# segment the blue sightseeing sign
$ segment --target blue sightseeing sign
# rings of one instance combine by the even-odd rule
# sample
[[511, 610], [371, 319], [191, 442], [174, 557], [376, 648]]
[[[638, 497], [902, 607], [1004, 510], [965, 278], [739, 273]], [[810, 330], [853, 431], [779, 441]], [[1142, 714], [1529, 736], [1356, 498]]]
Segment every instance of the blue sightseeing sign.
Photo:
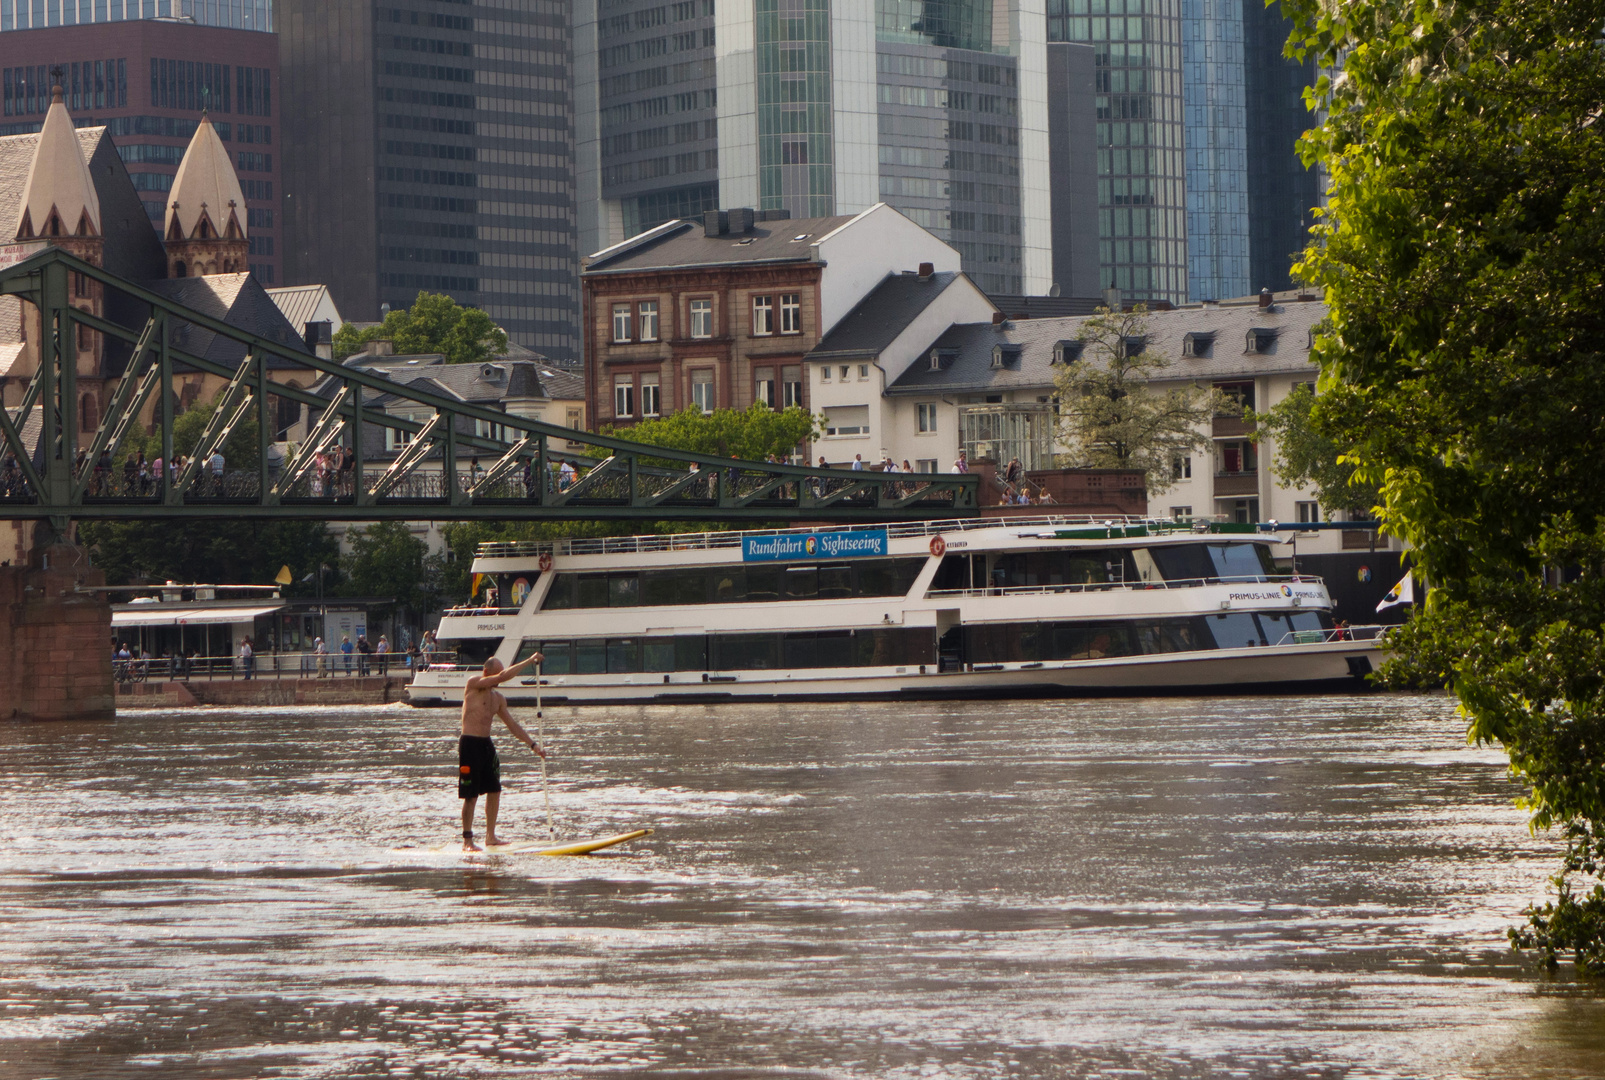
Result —
[[743, 538], [742, 553], [743, 561], [767, 561], [883, 557], [889, 554], [887, 531], [883, 529], [748, 537]]

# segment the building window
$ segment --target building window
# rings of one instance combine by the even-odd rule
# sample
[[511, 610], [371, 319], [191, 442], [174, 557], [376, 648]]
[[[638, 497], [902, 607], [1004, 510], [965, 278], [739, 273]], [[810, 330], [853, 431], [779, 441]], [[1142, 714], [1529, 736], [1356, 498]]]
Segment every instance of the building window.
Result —
[[803, 403], [803, 393], [802, 370], [801, 365], [790, 365], [782, 368], [782, 377], [783, 407], [787, 408], [796, 407], [801, 407]]
[[1252, 524], [1260, 522], [1258, 497], [1231, 500], [1221, 500], [1220, 504], [1223, 514], [1236, 524]]
[[1182, 522], [1189, 521], [1193, 518], [1192, 506], [1170, 506], [1171, 517], [1173, 521]]
[[715, 408], [713, 374], [711, 370], [704, 369], [691, 372], [691, 403], [702, 412], [711, 413]]
[[840, 381], [847, 382], [850, 377], [850, 367], [847, 365], [840, 365], [839, 372]]
[[474, 433], [476, 437], [492, 439], [497, 441], [508, 442], [506, 425], [491, 422], [476, 418], [474, 422]]
[[800, 294], [785, 294], [780, 297], [781, 319], [780, 333], [785, 334], [798, 334], [802, 333]]
[[615, 392], [614, 415], [618, 418], [626, 418], [634, 415], [634, 390], [633, 377], [628, 375], [620, 375], [615, 377]]
[[[413, 441], [414, 436], [412, 432], [388, 426], [385, 429], [385, 449], [390, 453], [404, 448]], [[411, 421], [417, 418], [412, 414], [400, 414], [396, 418]]]
[[827, 383], [832, 381], [832, 373], [833, 369], [831, 365], [822, 365], [820, 369], [821, 381]]
[[868, 415], [868, 406], [838, 406], [829, 409], [824, 421], [824, 435], [829, 436], [860, 436], [869, 434]]
[[1319, 504], [1315, 501], [1300, 501], [1295, 504], [1296, 514], [1296, 520], [1300, 523], [1318, 523], [1321, 519]]
[[618, 343], [630, 342], [632, 338], [631, 322], [632, 314], [631, 304], [613, 304], [613, 342]]
[[866, 363], [858, 365], [858, 376], [859, 380], [869, 380], [869, 375], [870, 365]]
[[916, 459], [914, 463], [915, 471], [921, 473], [934, 473], [938, 472], [938, 464], [937, 459]]
[[774, 370], [768, 366], [754, 369], [755, 401], [771, 408], [775, 406]]
[[752, 300], [753, 309], [752, 326], [752, 336], [769, 336], [774, 334], [774, 317], [773, 298], [768, 296], [755, 296]]
[[711, 299], [694, 299], [689, 302], [690, 324], [690, 337], [695, 338], [711, 338], [713, 334], [713, 303]]
[[1257, 454], [1255, 444], [1247, 440], [1231, 440], [1217, 443], [1217, 474], [1222, 475], [1250, 474], [1257, 472]]
[[1179, 456], [1172, 459], [1172, 480], [1190, 479], [1192, 475], [1192, 465], [1190, 456]]
[[656, 374], [644, 374], [641, 378], [641, 413], [643, 417], [652, 417], [659, 416], [661, 412], [661, 395], [660, 376]]
[[917, 431], [922, 434], [928, 434], [937, 432], [937, 403], [918, 403], [917, 408]]
[[1255, 385], [1253, 382], [1215, 383], [1215, 388], [1219, 390], [1241, 410], [1251, 410], [1255, 408]]
[[639, 341], [657, 341], [659, 337], [659, 308], [658, 301], [641, 301], [638, 307], [639, 321]]

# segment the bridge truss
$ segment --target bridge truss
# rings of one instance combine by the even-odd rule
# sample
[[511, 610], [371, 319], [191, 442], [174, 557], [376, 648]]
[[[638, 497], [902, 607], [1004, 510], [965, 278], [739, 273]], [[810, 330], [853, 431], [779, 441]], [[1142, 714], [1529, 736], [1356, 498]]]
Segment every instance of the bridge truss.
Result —
[[[570, 520], [610, 519], [888, 521], [964, 515], [977, 510], [978, 477], [934, 474], [887, 474], [735, 460], [668, 449], [571, 429], [456, 400], [364, 370], [294, 351], [174, 302], [53, 247], [0, 271], [0, 295], [20, 297], [42, 315], [39, 368], [16, 403], [0, 409], [0, 519], [49, 519], [63, 532], [70, 519], [301, 518], [324, 520]], [[175, 378], [188, 370], [227, 380], [216, 410], [176, 479], [120, 490], [94, 469], [105, 454], [115, 461], [138, 426], [154, 425], [164, 463], [174, 461]], [[77, 355], [80, 326], [133, 347], [124, 374], [114, 382], [94, 432], [79, 430]], [[75, 273], [141, 305], [147, 316], [140, 326], [123, 325], [74, 306], [68, 291]], [[211, 476], [205, 462], [253, 417], [259, 440], [256, 468]], [[186, 322], [244, 346], [244, 359], [232, 367], [175, 346], [174, 328]], [[281, 400], [307, 409], [307, 436], [279, 457], [271, 453]], [[319, 393], [283, 385], [268, 378], [272, 356], [320, 374]], [[317, 462], [339, 445], [352, 460], [346, 476], [327, 484]], [[374, 406], [380, 395], [401, 399], [410, 418]], [[571, 483], [556, 474], [561, 461], [584, 462]], [[459, 467], [462, 453], [491, 462], [479, 469]], [[405, 447], [392, 457], [374, 451], [386, 443]], [[596, 449], [583, 459], [570, 449], [577, 442]]]

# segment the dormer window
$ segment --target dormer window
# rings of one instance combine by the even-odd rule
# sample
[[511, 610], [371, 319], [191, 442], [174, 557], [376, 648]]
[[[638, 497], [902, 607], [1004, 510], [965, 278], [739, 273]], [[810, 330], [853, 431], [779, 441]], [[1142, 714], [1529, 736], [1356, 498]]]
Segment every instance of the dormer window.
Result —
[[957, 351], [949, 349], [932, 349], [929, 354], [929, 371], [940, 371], [950, 366], [957, 359]]
[[1215, 336], [1214, 332], [1190, 332], [1183, 337], [1182, 356], [1195, 358], [1209, 356], [1213, 340]]
[[1245, 336], [1245, 352], [1249, 354], [1258, 354], [1267, 353], [1271, 350], [1279, 332], [1276, 328], [1252, 328]]
[[1080, 360], [1084, 350], [1085, 342], [1081, 340], [1059, 340], [1054, 344], [1052, 364], [1061, 366], [1075, 363]]
[[1146, 343], [1146, 338], [1142, 336], [1128, 336], [1123, 339], [1124, 356], [1129, 358], [1140, 355], [1145, 351]]
[[998, 344], [993, 347], [991, 368], [996, 369], [1018, 366], [1021, 350], [1020, 345], [1006, 344]]

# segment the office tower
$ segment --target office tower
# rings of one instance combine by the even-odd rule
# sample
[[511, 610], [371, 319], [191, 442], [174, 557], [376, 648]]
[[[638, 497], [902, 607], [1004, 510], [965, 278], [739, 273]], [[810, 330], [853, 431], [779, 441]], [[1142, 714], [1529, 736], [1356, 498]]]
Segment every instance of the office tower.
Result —
[[187, 20], [193, 24], [268, 32], [273, 29], [273, 0], [50, 0], [49, 4], [34, 0], [0, 0], [0, 30], [32, 29], [149, 19]]
[[285, 153], [287, 272], [293, 281], [326, 281], [347, 318], [377, 320], [381, 305], [409, 307], [420, 290], [448, 293], [461, 303], [481, 308], [519, 344], [562, 360], [578, 358], [578, 253], [576, 245], [570, 13], [564, 0], [395, 0], [379, 6], [360, 0], [279, 0], [276, 17], [281, 42], [286, 123], [297, 135]]
[[1307, 229], [1314, 224], [1311, 209], [1323, 202], [1320, 170], [1305, 167], [1296, 150], [1299, 137], [1317, 122], [1302, 99], [1304, 89], [1314, 84], [1316, 73], [1313, 58], [1302, 63], [1282, 55], [1291, 27], [1278, 8], [1244, 0], [1244, 32], [1248, 179], [1250, 291], [1288, 289], [1292, 285], [1290, 267], [1309, 240]]
[[[202, 116], [208, 116], [238, 173], [245, 200], [249, 268], [264, 286], [282, 282], [282, 230], [278, 106], [278, 44], [273, 34], [151, 18], [117, 24], [102, 22], [0, 32], [0, 136], [39, 131], [51, 101], [52, 71], [60, 69], [65, 104], [80, 127], [106, 126], [155, 227], [161, 231], [177, 169]], [[24, 5], [18, 0], [13, 7], [0, 7], [14, 18]]]
[[884, 200], [961, 251], [965, 268], [985, 290], [1045, 293], [1054, 279], [1049, 180], [1049, 92], [1040, 0], [583, 0], [576, 8], [576, 118], [582, 249], [594, 252], [659, 223], [714, 207], [788, 211], [797, 219], [852, 214]]

